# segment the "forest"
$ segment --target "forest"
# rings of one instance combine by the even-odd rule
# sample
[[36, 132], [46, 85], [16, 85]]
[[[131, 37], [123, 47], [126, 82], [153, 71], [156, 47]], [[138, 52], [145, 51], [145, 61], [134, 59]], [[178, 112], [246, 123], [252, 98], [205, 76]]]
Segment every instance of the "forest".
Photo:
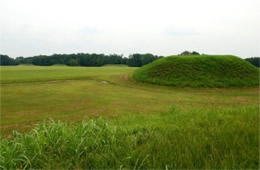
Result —
[[54, 54], [49, 56], [47, 55], [41, 55], [30, 57], [18, 57], [14, 59], [6, 55], [0, 55], [0, 65], [9, 65], [30, 64], [42, 66], [48, 66], [58, 64], [62, 64], [70, 66], [101, 66], [111, 64], [122, 64], [134, 67], [138, 67], [142, 66], [162, 57], [163, 56], [159, 56], [148, 53], [146, 54], [137, 54], [139, 53], [129, 55], [128, 59], [122, 55], [114, 54], [107, 55], [103, 54], [98, 54], [92, 53], [94, 54], [84, 53], [78, 53], [76, 54]]
[[258, 67], [260, 67], [260, 57], [253, 57], [249, 58], [244, 59], [249, 62], [255, 66]]
[[[162, 56], [154, 55], [150, 53], [142, 54], [137, 53], [131, 54], [127, 57], [122, 56], [124, 55], [112, 54], [108, 54], [110, 55], [91, 53], [93, 54], [87, 53], [79, 53], [75, 54], [63, 54], [43, 55], [39, 55], [31, 57], [17, 57], [14, 59], [8, 56], [9, 55], [4, 55], [0, 54], [0, 65], [9, 65], [30, 64], [42, 66], [48, 66], [57, 64], [61, 64], [71, 66], [102, 66], [112, 64], [122, 64], [127, 65], [131, 67], [140, 67], [158, 59], [164, 57]], [[254, 66], [259, 67], [260, 63], [260, 57], [251, 57], [244, 59], [247, 61], [254, 65]], [[183, 52], [178, 55], [199, 55], [199, 53], [195, 51], [192, 52], [186, 51]]]

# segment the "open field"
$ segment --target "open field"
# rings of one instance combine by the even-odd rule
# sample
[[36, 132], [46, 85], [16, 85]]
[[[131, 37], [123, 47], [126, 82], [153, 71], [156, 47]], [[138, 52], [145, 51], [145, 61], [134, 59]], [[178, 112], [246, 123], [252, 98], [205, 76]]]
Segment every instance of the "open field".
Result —
[[[46, 125], [47, 130], [56, 129], [57, 134], [49, 138], [42, 136], [43, 142], [41, 146], [42, 150], [38, 148], [42, 155], [32, 160], [36, 146], [27, 147], [26, 140], [37, 143], [37, 136], [33, 131], [25, 137], [14, 138], [18, 143], [22, 143], [24, 147], [12, 148], [18, 151], [11, 154], [5, 150], [6, 157], [0, 156], [5, 167], [17, 167], [21, 168], [25, 166], [35, 168], [137, 168], [220, 168], [259, 168], [259, 87], [223, 88], [188, 88], [166, 87], [136, 82], [130, 77], [136, 68], [111, 66], [103, 67], [77, 67], [55, 66], [44, 67], [30, 66], [15, 66], [11, 67], [1, 67], [1, 137], [10, 138], [13, 130], [17, 130], [23, 133], [28, 132], [38, 123], [42, 123], [44, 119], [62, 120], [70, 125], [62, 124]], [[97, 137], [108, 143], [98, 142], [89, 149], [84, 150], [89, 144], [87, 139], [92, 140], [97, 139], [93, 137], [84, 138], [83, 132], [69, 129], [86, 127], [105, 127], [104, 132], [97, 131]], [[14, 166], [11, 160], [20, 160], [14, 156], [21, 155], [25, 149], [30, 163], [24, 157]], [[88, 120], [94, 118], [94, 125], [83, 125], [82, 120]], [[11, 148], [11, 144], [7, 144], [9, 139], [4, 139], [3, 145]], [[44, 134], [43, 125], [38, 128], [40, 134]], [[44, 150], [44, 142], [50, 146]], [[74, 138], [74, 141], [66, 142]], [[96, 117], [102, 116], [101, 120]], [[62, 146], [59, 151], [58, 146]]]

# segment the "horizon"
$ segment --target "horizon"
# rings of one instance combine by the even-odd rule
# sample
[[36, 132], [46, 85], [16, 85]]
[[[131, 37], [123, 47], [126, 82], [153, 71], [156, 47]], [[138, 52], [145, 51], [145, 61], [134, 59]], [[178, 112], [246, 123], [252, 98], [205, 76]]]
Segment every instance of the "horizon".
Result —
[[[101, 55], [101, 54], [109, 56], [110, 55], [117, 55], [121, 56], [120, 55], [124, 58], [129, 58], [130, 55], [137, 54], [151, 54], [155, 56], [161, 57], [165, 57], [176, 56], [180, 55], [180, 53], [176, 54], [169, 55], [165, 56], [154, 54], [147, 52], [149, 53], [132, 53], [126, 56], [127, 55], [112, 53], [107, 54], [103, 53], [94, 53], [82, 52], [79, 52], [75, 53], [55, 53], [48, 55], [42, 54], [31, 56], [20, 56], [14, 57], [10, 56], [7, 54], [0, 54], [1, 55], [6, 55], [11, 58], [15, 59], [20, 57], [27, 58], [40, 56], [44, 56], [61, 55], [71, 55], [75, 54], [75, 55], [83, 53], [81, 54], [94, 54]], [[260, 57], [260, 56], [251, 56], [243, 57], [230, 54], [213, 54], [199, 53], [199, 55], [213, 55], [230, 56], [234, 56], [244, 59], [251, 58]], [[190, 51], [188, 52], [192, 52], [194, 51]], [[199, 51], [195, 51], [193, 52], [197, 52]], [[189, 50], [184, 50], [187, 51]]]

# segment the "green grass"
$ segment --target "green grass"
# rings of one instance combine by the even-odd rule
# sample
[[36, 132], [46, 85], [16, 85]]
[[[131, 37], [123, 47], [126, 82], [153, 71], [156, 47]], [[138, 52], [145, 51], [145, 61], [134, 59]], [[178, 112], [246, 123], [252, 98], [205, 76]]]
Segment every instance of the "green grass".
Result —
[[[213, 88], [185, 88], [161, 86], [136, 82], [130, 77], [137, 68], [123, 67], [76, 67], [54, 66], [49, 67], [25, 66], [16, 66], [12, 67], [1, 67], [1, 129], [0, 162], [1, 168], [13, 169], [31, 168], [36, 169], [40, 168], [49, 169], [94, 168], [119, 168], [134, 169], [157, 168], [164, 169], [175, 168], [179, 169], [202, 168], [241, 169], [249, 168], [254, 169], [259, 169], [259, 87]], [[50, 118], [55, 121], [42, 122]]]
[[144, 66], [140, 69], [136, 70], [133, 76], [137, 81], [150, 83], [163, 85], [176, 86], [185, 87], [183, 86], [196, 87], [221, 87], [244, 86], [253, 86], [259, 84], [259, 70], [255, 67], [249, 63], [244, 60], [234, 56], [228, 56], [206, 55], [192, 55], [190, 56], [172, 56], [161, 59]]
[[167, 113], [163, 113], [149, 117], [139, 116], [133, 116], [116, 121], [109, 124], [104, 119], [98, 119], [94, 121], [82, 122], [75, 125], [70, 125], [60, 122], [53, 122], [40, 124], [29, 133], [24, 135], [15, 132], [13, 140], [3, 139], [1, 145], [1, 164], [2, 168], [38, 168], [57, 169], [64, 168], [68, 169], [73, 168], [101, 169], [108, 168], [127, 168], [142, 169], [147, 168], [174, 169], [179, 168], [183, 169], [190, 168], [212, 168], [216, 169], [223, 168], [230, 168], [234, 169], [243, 168], [259, 168], [259, 148], [258, 125], [259, 119], [257, 107], [248, 108], [244, 108], [225, 110], [215, 110], [204, 112], [199, 110], [195, 110], [188, 112], [184, 112], [173, 109]]
[[131, 72], [131, 71], [136, 68], [125, 67], [123, 70], [121, 67], [79, 67], [57, 66], [25, 66], [21, 65], [23, 66], [2, 66], [1, 69], [1, 84], [14, 83], [37, 82], [49, 81], [56, 80], [66, 80], [89, 79], [96, 79], [101, 76], [105, 76], [116, 75]]

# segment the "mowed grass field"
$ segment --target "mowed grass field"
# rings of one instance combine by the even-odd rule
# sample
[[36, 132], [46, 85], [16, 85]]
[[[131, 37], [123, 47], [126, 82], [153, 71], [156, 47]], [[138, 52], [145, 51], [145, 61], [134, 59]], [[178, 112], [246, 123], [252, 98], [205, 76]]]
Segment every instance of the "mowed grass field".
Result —
[[[165, 169], [174, 168], [259, 168], [259, 86], [230, 88], [187, 88], [167, 87], [136, 82], [132, 78], [132, 72], [138, 68], [109, 66], [105, 67], [78, 67], [56, 66], [41, 67], [37, 66], [14, 66], [10, 67], [1, 67], [1, 127], [2, 149], [1, 162], [2, 168], [21, 168], [25, 167], [38, 168], [132, 168], [136, 169], [151, 168], [160, 168]], [[55, 121], [60, 120], [67, 123], [49, 123], [42, 124], [43, 120], [51, 118]], [[23, 134], [13, 138], [11, 133], [15, 129]], [[91, 136], [85, 136], [84, 130], [87, 126], [86, 132], [96, 134]], [[15, 142], [20, 143], [22, 147], [14, 146]], [[37, 143], [34, 149], [29, 143]], [[92, 119], [92, 124], [85, 123]], [[31, 131], [39, 123], [37, 128]]]

